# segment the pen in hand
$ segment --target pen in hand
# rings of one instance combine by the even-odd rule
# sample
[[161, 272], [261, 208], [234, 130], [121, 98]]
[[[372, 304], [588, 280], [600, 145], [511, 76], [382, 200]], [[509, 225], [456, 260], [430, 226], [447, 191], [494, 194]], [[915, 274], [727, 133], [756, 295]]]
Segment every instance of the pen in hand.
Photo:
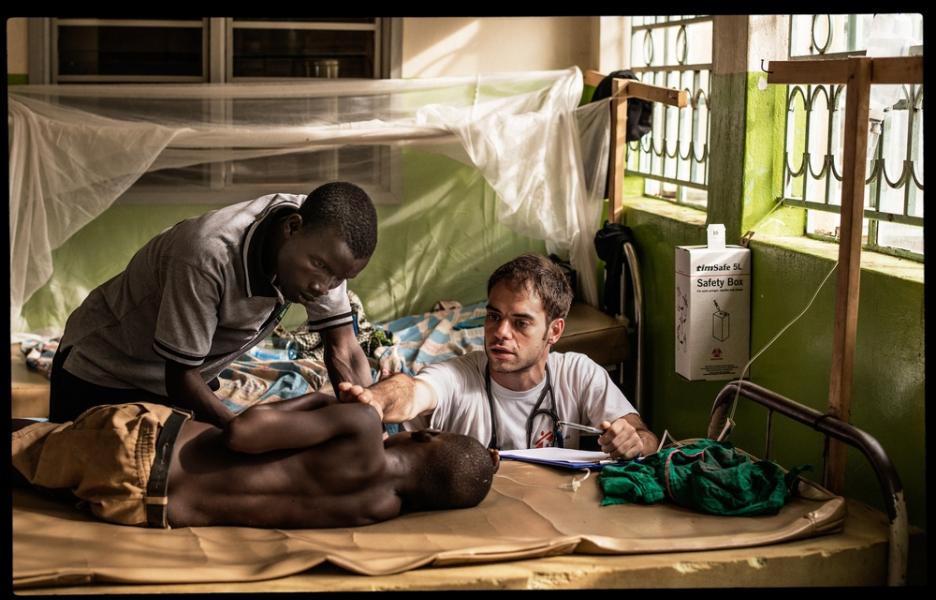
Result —
[[600, 434], [605, 432], [601, 429], [572, 422], [559, 420], [558, 423], [559, 426], [564, 426], [569, 428], [578, 430], [589, 433]]

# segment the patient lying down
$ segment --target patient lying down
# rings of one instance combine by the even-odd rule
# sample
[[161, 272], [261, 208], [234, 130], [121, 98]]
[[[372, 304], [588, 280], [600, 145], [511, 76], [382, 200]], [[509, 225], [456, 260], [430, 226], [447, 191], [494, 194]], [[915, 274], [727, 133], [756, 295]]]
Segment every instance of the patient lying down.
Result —
[[224, 429], [190, 419], [186, 414], [161, 405], [141, 403], [93, 407], [66, 424], [13, 419], [12, 459], [14, 480], [46, 490], [68, 490], [101, 519], [119, 524], [158, 527], [227, 525], [286, 528], [356, 527], [392, 518], [404, 512], [472, 507], [481, 502], [489, 491], [498, 458], [472, 437], [428, 431], [399, 433], [384, 440], [377, 412], [368, 405], [338, 404], [332, 396], [313, 394], [281, 402], [256, 406], [229, 421]]

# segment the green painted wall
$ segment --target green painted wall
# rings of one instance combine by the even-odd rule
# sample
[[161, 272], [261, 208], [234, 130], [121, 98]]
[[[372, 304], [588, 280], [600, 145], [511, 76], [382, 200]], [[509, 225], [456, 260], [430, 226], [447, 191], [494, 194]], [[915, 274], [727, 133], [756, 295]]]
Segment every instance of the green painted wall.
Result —
[[[708, 182], [709, 191], [708, 210], [711, 222], [725, 225], [725, 238], [728, 243], [737, 243], [743, 233], [742, 226], [742, 213], [743, 181], [739, 176], [745, 164], [745, 129], [737, 126], [748, 116], [744, 101], [746, 94], [745, 73], [723, 74], [712, 73], [710, 87], [712, 108], [709, 135]], [[716, 153], [711, 149], [720, 149]]]
[[[377, 249], [369, 265], [349, 286], [361, 297], [370, 320], [379, 321], [430, 310], [437, 300], [454, 299], [467, 304], [485, 299], [487, 277], [501, 264], [525, 251], [545, 252], [545, 243], [515, 234], [495, 221], [496, 195], [477, 170], [439, 154], [408, 149], [403, 151], [403, 200], [397, 205], [377, 205], [379, 224]], [[145, 205], [115, 204], [53, 252], [54, 275], [49, 283], [34, 294], [23, 309], [31, 331], [45, 328], [62, 329], [68, 315], [93, 288], [123, 270], [133, 253], [156, 234], [183, 219], [218, 207], [203, 204]], [[301, 323], [304, 311], [296, 306], [287, 316], [286, 325]]]
[[[926, 529], [924, 357], [924, 289], [921, 264], [865, 253], [861, 278], [859, 315], [854, 370], [851, 422], [877, 439], [892, 459], [904, 485], [910, 522]], [[752, 357], [804, 308], [832, 266], [837, 254], [835, 245], [802, 239], [804, 211], [786, 207], [771, 211], [781, 190], [785, 90], [779, 86], [758, 89], [759, 73], [747, 73], [743, 102], [747, 133], [741, 136], [724, 133], [717, 137], [725, 144], [745, 144], [743, 175], [740, 182], [720, 182], [720, 189], [741, 191], [709, 198], [709, 222], [736, 222], [743, 232], [753, 228], [752, 252], [751, 345]], [[623, 221], [634, 230], [644, 279], [645, 311], [645, 414], [657, 435], [666, 430], [676, 437], [704, 436], [714, 398], [726, 382], [687, 381], [674, 372], [674, 247], [705, 242], [706, 215], [702, 212], [636, 196], [626, 200]], [[835, 277], [833, 273], [808, 312], [751, 366], [750, 380], [822, 412], [826, 412], [834, 321]], [[812, 464], [812, 478], [822, 480], [822, 435], [783, 417], [774, 418], [773, 458], [785, 466]], [[759, 406], [741, 401], [735, 414], [736, 427], [731, 440], [754, 453], [763, 456], [767, 412]], [[877, 479], [864, 457], [852, 449], [848, 457], [845, 494], [883, 509]], [[739, 86], [733, 75], [712, 84], [725, 90], [722, 97]], [[721, 149], [712, 142], [713, 153]]]
[[[861, 274], [859, 314], [854, 363], [851, 422], [878, 440], [896, 466], [905, 487], [911, 523], [926, 527], [925, 481], [924, 318], [923, 284], [865, 268]], [[811, 309], [752, 366], [751, 380], [825, 413], [827, 406], [836, 289], [834, 273], [820, 292]], [[805, 306], [835, 261], [764, 243], [753, 242], [752, 348], [760, 349]], [[820, 477], [821, 443], [816, 435], [798, 437], [790, 423], [790, 436], [778, 429], [778, 438], [787, 440], [778, 449], [778, 457], [785, 465], [806, 462], [816, 465], [816, 478]], [[847, 464], [845, 493], [881, 507], [873, 470], [857, 451], [850, 451]]]
[[[905, 488], [911, 524], [926, 528], [923, 283], [864, 269], [862, 275], [851, 423], [878, 439], [895, 464]], [[704, 435], [714, 397], [726, 382], [687, 381], [674, 372], [674, 246], [705, 243], [704, 224], [670, 216], [647, 200], [627, 201], [624, 222], [633, 229], [638, 245], [645, 297], [645, 415], [658, 435], [666, 429], [677, 438]], [[831, 276], [810, 310], [752, 365], [750, 380], [820, 411], [826, 410], [834, 317], [835, 275]], [[760, 349], [805, 306], [835, 261], [769, 243], [752, 241], [751, 356]], [[774, 458], [784, 465], [812, 464], [814, 478], [821, 479], [822, 436], [785, 418], [775, 418]], [[737, 425], [731, 441], [762, 456], [767, 412], [754, 405], [740, 404], [736, 412]], [[882, 509], [876, 478], [862, 455], [850, 451], [846, 476], [846, 494]]]
[[24, 306], [23, 314], [32, 331], [47, 328], [61, 331], [70, 312], [79, 305], [92, 289], [123, 270], [135, 251], [157, 233], [184, 219], [218, 207], [198, 204], [158, 205], [143, 206], [116, 204], [86, 225], [60, 247], [53, 251], [53, 274], [48, 284], [36, 291]]

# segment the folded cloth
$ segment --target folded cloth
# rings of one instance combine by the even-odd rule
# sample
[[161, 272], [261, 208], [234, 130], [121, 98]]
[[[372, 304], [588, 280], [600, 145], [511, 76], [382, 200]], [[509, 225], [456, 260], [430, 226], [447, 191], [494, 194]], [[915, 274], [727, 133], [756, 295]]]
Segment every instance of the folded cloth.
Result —
[[29, 369], [40, 372], [48, 378], [51, 377], [51, 369], [52, 361], [59, 344], [59, 337], [45, 338], [36, 337], [21, 342], [21, 350], [25, 357], [26, 364]]
[[805, 465], [786, 472], [778, 464], [764, 460], [754, 460], [728, 442], [703, 439], [684, 445], [667, 448], [646, 457], [641, 461], [632, 461], [623, 465], [608, 465], [602, 470], [598, 480], [604, 494], [602, 505], [630, 503], [655, 504], [667, 498], [681, 506], [716, 515], [745, 515], [776, 514], [790, 497], [798, 475], [811, 467]]

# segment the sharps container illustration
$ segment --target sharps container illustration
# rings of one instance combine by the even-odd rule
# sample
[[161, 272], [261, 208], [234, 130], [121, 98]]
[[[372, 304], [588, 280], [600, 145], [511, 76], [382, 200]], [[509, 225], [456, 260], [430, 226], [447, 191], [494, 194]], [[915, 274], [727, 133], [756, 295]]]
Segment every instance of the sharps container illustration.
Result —
[[730, 314], [721, 309], [716, 300], [713, 300], [714, 305], [716, 310], [713, 314], [712, 321], [712, 337], [721, 341], [727, 340], [730, 334]]

